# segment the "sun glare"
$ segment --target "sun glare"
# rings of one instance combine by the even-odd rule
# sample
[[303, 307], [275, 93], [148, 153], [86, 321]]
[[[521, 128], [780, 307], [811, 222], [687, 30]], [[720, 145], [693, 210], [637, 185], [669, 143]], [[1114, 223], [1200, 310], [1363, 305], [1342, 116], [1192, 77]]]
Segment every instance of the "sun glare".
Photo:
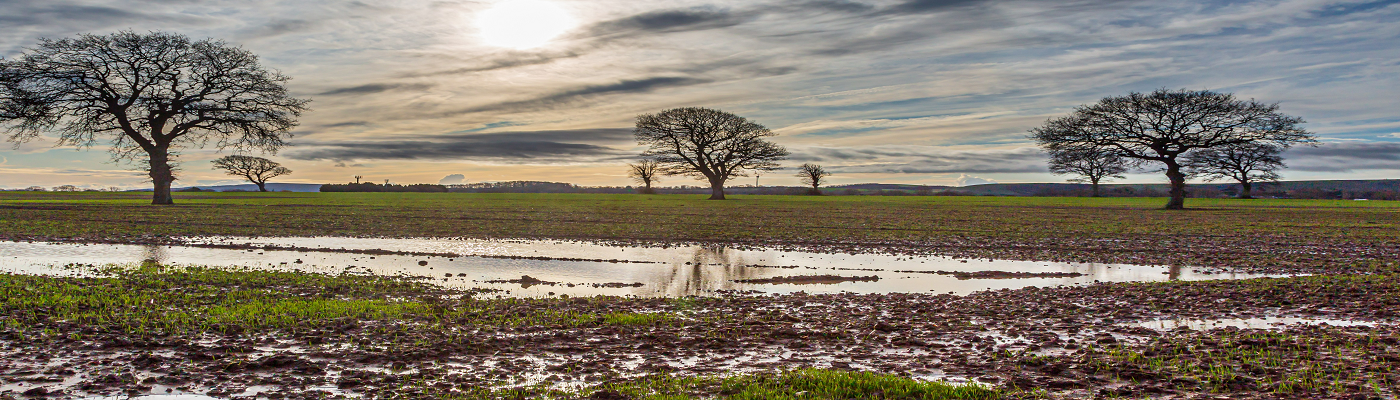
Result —
[[483, 42], [489, 45], [517, 49], [528, 49], [542, 46], [575, 26], [577, 22], [564, 8], [554, 2], [542, 0], [503, 0], [477, 16], [477, 24]]

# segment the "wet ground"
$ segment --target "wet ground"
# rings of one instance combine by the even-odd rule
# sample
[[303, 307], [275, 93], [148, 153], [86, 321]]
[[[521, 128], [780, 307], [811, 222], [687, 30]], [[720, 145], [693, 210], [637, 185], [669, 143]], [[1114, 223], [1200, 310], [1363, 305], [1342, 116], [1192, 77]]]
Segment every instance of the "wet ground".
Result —
[[[43, 309], [0, 316], [0, 399], [129, 397], [153, 400], [197, 400], [239, 398], [476, 398], [482, 388], [518, 388], [518, 398], [532, 398], [551, 389], [583, 388], [581, 399], [598, 387], [654, 377], [760, 373], [799, 368], [869, 371], [928, 380], [972, 382], [1003, 390], [1009, 398], [1261, 398], [1394, 399], [1400, 395], [1400, 267], [1370, 275], [1271, 277], [1190, 268], [963, 259], [891, 254], [840, 254], [708, 246], [631, 247], [582, 242], [453, 240], [448, 239], [190, 238], [185, 246], [0, 242], [0, 271], [58, 275], [73, 285], [96, 285], [94, 269], [73, 264], [136, 263], [243, 266], [258, 269], [399, 277], [432, 285], [434, 290], [377, 294], [372, 297], [414, 300], [442, 310], [488, 309], [515, 322], [502, 324], [410, 314], [397, 319], [337, 320], [288, 329], [260, 329], [236, 324], [189, 335], [47, 318]], [[540, 314], [588, 317], [576, 320], [534, 319]], [[291, 288], [287, 291], [317, 293], [315, 288]], [[468, 288], [509, 291], [457, 292]], [[527, 299], [479, 299], [501, 295]], [[220, 290], [240, 294], [237, 284]], [[597, 294], [627, 297], [578, 297]]]
[[738, 248], [696, 245], [645, 246], [584, 242], [527, 240], [308, 238], [185, 238], [185, 246], [27, 242], [0, 242], [0, 271], [67, 275], [64, 265], [154, 262], [178, 265], [237, 266], [337, 273], [343, 271], [391, 276], [428, 277], [437, 285], [462, 289], [475, 288], [495, 290], [497, 295], [521, 297], [612, 295], [629, 295], [646, 297], [709, 296], [728, 291], [754, 291], [764, 293], [942, 293], [963, 294], [993, 289], [1082, 285], [1097, 282], [1137, 282], [1173, 280], [1242, 279], [1276, 275], [1234, 273], [1211, 269], [1088, 263], [1064, 263], [960, 258], [898, 254], [835, 254], [765, 248]]
[[[803, 367], [880, 372], [927, 379], [976, 382], [1006, 390], [1010, 397], [1095, 398], [1394, 398], [1400, 394], [1400, 328], [1394, 311], [1400, 304], [1395, 277], [1348, 278], [1306, 277], [1296, 278], [1168, 284], [1097, 284], [1092, 286], [988, 291], [965, 296], [921, 294], [825, 294], [727, 295], [705, 298], [589, 298], [533, 300], [493, 312], [526, 315], [546, 311], [563, 315], [653, 315], [665, 317], [612, 321], [601, 319], [575, 324], [554, 322], [495, 325], [408, 317], [392, 321], [344, 321], [292, 330], [167, 335], [36, 320], [22, 339], [12, 328], [0, 340], [0, 398], [82, 397], [103, 395], [198, 394], [215, 397], [310, 398], [338, 397], [431, 398], [468, 393], [480, 387], [518, 387], [527, 390], [594, 386], [651, 376], [753, 373]], [[1228, 317], [1272, 322], [1256, 326], [1154, 326], [1164, 320], [1218, 320]], [[480, 307], [476, 300], [427, 295], [446, 308]]]

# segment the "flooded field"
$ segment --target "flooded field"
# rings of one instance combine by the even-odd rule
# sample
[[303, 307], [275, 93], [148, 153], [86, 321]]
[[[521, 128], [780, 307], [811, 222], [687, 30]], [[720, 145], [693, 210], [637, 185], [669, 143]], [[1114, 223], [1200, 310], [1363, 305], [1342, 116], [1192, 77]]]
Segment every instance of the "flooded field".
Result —
[[1214, 273], [1185, 268], [1118, 264], [1060, 263], [875, 254], [831, 254], [771, 249], [746, 249], [693, 245], [658, 247], [620, 246], [587, 242], [521, 240], [433, 239], [380, 239], [305, 237], [260, 238], [212, 237], [187, 239], [184, 246], [52, 243], [48, 242], [0, 242], [0, 271], [39, 274], [74, 274], [83, 272], [63, 266], [137, 263], [149, 261], [173, 265], [237, 266], [260, 268], [423, 277], [445, 287], [493, 289], [500, 295], [518, 297], [620, 295], [671, 297], [714, 294], [725, 291], [755, 291], [767, 293], [941, 293], [964, 294], [985, 290], [1078, 285], [1099, 282], [1120, 282], [1254, 278], [1267, 275], [1235, 273]]

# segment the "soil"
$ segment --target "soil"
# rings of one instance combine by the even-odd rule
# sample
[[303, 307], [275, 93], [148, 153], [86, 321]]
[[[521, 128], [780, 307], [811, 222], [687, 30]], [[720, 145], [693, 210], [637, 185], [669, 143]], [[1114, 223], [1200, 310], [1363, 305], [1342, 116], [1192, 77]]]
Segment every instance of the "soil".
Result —
[[[925, 294], [726, 295], [712, 298], [654, 299], [609, 297], [557, 299], [535, 304], [552, 312], [600, 315], [623, 312], [675, 314], [671, 323], [619, 325], [596, 321], [582, 325], [456, 326], [451, 329], [426, 329], [422, 321], [406, 320], [386, 325], [354, 321], [295, 331], [209, 333], [191, 337], [117, 331], [50, 320], [21, 332], [5, 327], [0, 340], [0, 398], [39, 398], [158, 393], [199, 393], [221, 398], [257, 394], [269, 398], [323, 398], [327, 397], [412, 398], [445, 396], [465, 388], [529, 383], [599, 385], [622, 377], [667, 374], [684, 376], [767, 371], [807, 367], [869, 371], [937, 379], [967, 379], [1007, 390], [1012, 397], [1041, 393], [1048, 398], [1150, 397], [1159, 398], [1393, 398], [1400, 394], [1400, 328], [1400, 274], [1355, 278], [1323, 277], [1147, 284], [1096, 284], [1092, 286], [988, 291], [965, 296]], [[1295, 325], [1279, 329], [1151, 330], [1132, 323], [1162, 319], [1260, 317], [1264, 316], [1307, 317], [1377, 322], [1376, 326]], [[427, 294], [444, 308], [476, 301], [447, 294]]]

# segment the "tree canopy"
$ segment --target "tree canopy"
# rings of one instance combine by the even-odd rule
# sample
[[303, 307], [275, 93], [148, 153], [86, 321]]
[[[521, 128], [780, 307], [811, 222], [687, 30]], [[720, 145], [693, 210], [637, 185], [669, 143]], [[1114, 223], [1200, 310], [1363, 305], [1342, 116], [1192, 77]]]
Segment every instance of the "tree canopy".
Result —
[[820, 195], [821, 193], [819, 187], [825, 182], [825, 178], [832, 174], [819, 165], [810, 163], [805, 163], [799, 167], [796, 176], [800, 178], [803, 184], [811, 187], [810, 193]]
[[1236, 99], [1232, 94], [1203, 90], [1197, 91], [1160, 89], [1149, 93], [1131, 93], [1125, 96], [1107, 97], [1094, 104], [1081, 106], [1069, 115], [1048, 120], [1043, 126], [1033, 129], [1031, 137], [1052, 154], [1067, 151], [1095, 151], [1148, 163], [1160, 163], [1171, 185], [1168, 209], [1184, 209], [1186, 173], [1181, 157], [1192, 151], [1253, 143], [1269, 144], [1285, 148], [1298, 143], [1313, 142], [1313, 135], [1298, 126], [1305, 121], [1278, 112], [1278, 105]]
[[85, 34], [58, 40], [45, 39], [13, 60], [0, 62], [0, 117], [12, 142], [25, 142], [46, 133], [55, 135], [60, 145], [92, 146], [100, 142], [110, 143], [118, 159], [133, 159], [143, 152], [147, 157], [148, 171], [154, 185], [153, 204], [173, 204], [169, 187], [175, 179], [172, 163], [179, 147], [202, 147], [211, 143], [220, 148], [274, 152], [283, 145], [309, 101], [290, 97], [284, 85], [290, 78], [260, 66], [255, 54], [213, 39], [194, 40], [179, 34], [156, 32], [143, 34], [125, 31], [107, 35]]
[[656, 160], [648, 158], [644, 158], [633, 164], [628, 164], [630, 177], [643, 185], [642, 193], [649, 194], [653, 193], [652, 184], [660, 180], [658, 175], [662, 173], [660, 164]]
[[291, 174], [291, 170], [282, 166], [278, 163], [265, 158], [241, 155], [229, 155], [213, 161], [213, 168], [223, 170], [229, 175], [242, 177], [257, 185], [260, 192], [267, 192], [266, 183], [270, 178]]
[[1186, 162], [1189, 172], [1208, 181], [1231, 179], [1239, 183], [1241, 187], [1238, 197], [1246, 199], [1251, 197], [1253, 183], [1278, 181], [1281, 177], [1277, 171], [1283, 168], [1282, 149], [1275, 145], [1255, 143], [1249, 143], [1195, 151], [1187, 155]]
[[649, 147], [642, 155], [657, 161], [665, 174], [692, 176], [709, 181], [712, 191], [711, 199], [724, 200], [723, 186], [731, 177], [746, 176], [746, 170], [771, 170], [779, 168], [778, 162], [789, 154], [785, 148], [764, 139], [776, 135], [764, 126], [736, 115], [718, 110], [703, 108], [678, 108], [638, 116], [634, 133], [638, 143]]
[[1130, 162], [1109, 152], [1095, 148], [1075, 149], [1057, 151], [1050, 154], [1049, 169], [1053, 174], [1061, 175], [1068, 174], [1078, 175], [1068, 180], [1072, 182], [1089, 183], [1091, 186], [1092, 196], [1097, 198], [1100, 194], [1099, 184], [1103, 181], [1114, 178], [1124, 179], [1123, 174], [1130, 170]]

